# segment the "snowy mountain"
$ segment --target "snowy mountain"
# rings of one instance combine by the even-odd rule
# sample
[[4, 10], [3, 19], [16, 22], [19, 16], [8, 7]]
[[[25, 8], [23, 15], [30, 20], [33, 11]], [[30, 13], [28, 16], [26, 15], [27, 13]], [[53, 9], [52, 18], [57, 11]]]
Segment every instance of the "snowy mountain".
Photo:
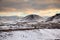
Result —
[[57, 14], [53, 16], [48, 18], [47, 21], [58, 22], [60, 22], [60, 13]]
[[35, 21], [39, 22], [37, 21], [43, 21], [44, 20], [43, 17], [39, 16], [40, 15], [30, 14], [32, 15], [28, 15], [23, 18], [24, 21], [31, 22], [37, 22]]

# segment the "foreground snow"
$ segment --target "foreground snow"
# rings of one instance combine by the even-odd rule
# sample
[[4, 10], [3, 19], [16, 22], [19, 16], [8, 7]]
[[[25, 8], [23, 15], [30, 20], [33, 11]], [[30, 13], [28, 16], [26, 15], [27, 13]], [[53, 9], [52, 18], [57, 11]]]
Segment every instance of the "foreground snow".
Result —
[[18, 30], [20, 31], [16, 31], [4, 32], [0, 32], [0, 40], [51, 40], [60, 39], [60, 30], [58, 29], [36, 29], [34, 30], [26, 30], [22, 31]]

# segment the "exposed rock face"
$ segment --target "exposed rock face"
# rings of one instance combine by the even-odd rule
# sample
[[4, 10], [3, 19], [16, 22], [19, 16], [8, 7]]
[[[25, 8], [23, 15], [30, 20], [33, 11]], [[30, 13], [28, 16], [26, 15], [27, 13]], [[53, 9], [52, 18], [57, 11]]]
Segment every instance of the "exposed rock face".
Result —
[[30, 15], [29, 15], [23, 18], [23, 20], [32, 22], [35, 21], [39, 21], [40, 19], [40, 22], [43, 18], [38, 15], [32, 14]]
[[47, 21], [59, 21], [60, 19], [60, 13], [57, 14], [47, 19]]

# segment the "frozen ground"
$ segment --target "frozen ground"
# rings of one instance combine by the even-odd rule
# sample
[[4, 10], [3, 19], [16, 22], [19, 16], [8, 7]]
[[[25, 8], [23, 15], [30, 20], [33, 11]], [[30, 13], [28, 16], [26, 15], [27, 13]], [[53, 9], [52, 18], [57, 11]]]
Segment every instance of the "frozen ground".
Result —
[[26, 30], [22, 31], [18, 30], [20, 31], [16, 31], [4, 32], [0, 32], [0, 40], [51, 40], [60, 39], [60, 30], [58, 29], [37, 29], [39, 30], [36, 29], [34, 30]]

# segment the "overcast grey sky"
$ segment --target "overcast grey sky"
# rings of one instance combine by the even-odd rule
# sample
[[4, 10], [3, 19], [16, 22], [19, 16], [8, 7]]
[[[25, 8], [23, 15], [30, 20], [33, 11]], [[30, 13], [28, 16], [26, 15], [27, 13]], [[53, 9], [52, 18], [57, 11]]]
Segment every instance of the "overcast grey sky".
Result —
[[12, 8], [17, 9], [23, 10], [28, 8], [29, 9], [34, 9], [38, 10], [51, 8], [60, 8], [60, 0], [0, 0], [0, 11], [4, 11], [14, 9]]

